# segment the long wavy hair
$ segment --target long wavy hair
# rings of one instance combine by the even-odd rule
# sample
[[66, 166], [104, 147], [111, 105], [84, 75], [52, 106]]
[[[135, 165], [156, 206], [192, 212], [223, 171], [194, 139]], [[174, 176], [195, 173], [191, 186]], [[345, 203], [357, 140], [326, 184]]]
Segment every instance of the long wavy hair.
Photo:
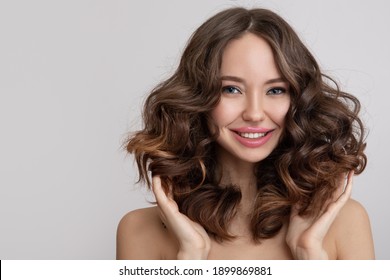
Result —
[[172, 76], [155, 87], [146, 100], [143, 110], [144, 128], [130, 135], [126, 142], [127, 151], [135, 156], [141, 181], [145, 181], [150, 188], [149, 170], [153, 175], [159, 175], [166, 190], [171, 189], [181, 212], [200, 224], [218, 240], [234, 238], [227, 229], [237, 210], [242, 196], [237, 186], [221, 186], [215, 149], [218, 135], [210, 132], [208, 125], [210, 113], [219, 102], [221, 89], [220, 70], [223, 51], [227, 44], [249, 32], [266, 40], [272, 49], [277, 66], [282, 76], [290, 85], [291, 104], [285, 120], [285, 131], [279, 144], [267, 158], [256, 164], [255, 173], [257, 180], [257, 196], [251, 216], [251, 230], [254, 241], [275, 236], [289, 217], [292, 205], [299, 204], [301, 215], [319, 215], [323, 206], [339, 185], [342, 174], [350, 170], [358, 174], [364, 170], [366, 164], [364, 127], [359, 117], [360, 103], [354, 96], [340, 90], [336, 82], [322, 73], [314, 57], [304, 45], [289, 24], [274, 12], [264, 9], [231, 8], [218, 13], [203, 24], [193, 33], [184, 51], [177, 69]]

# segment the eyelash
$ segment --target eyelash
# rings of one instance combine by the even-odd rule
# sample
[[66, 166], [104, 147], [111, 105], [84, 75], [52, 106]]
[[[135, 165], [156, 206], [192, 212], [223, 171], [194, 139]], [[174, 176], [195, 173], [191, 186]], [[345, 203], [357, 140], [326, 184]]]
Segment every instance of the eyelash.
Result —
[[[274, 87], [276, 88], [271, 88], [271, 89], [267, 91], [267, 95], [280, 95], [286, 93], [287, 91], [285, 88], [281, 87]], [[235, 94], [240, 93], [241, 95], [241, 91], [236, 87], [234, 86], [224, 86], [226, 87], [222, 87], [222, 93], [231, 94]], [[234, 91], [236, 92], [233, 92]], [[275, 92], [276, 91], [278, 92]]]
[[[285, 93], [288, 91], [284, 88], [280, 87], [274, 87], [276, 88], [271, 88], [267, 93], [267, 95], [280, 95]], [[278, 93], [269, 93], [272, 91], [278, 91]]]
[[[222, 87], [222, 93], [230, 94], [234, 94], [239, 93], [241, 94], [241, 92], [237, 87], [231, 86], [226, 86]], [[237, 92], [232, 92], [232, 90], [234, 90]]]

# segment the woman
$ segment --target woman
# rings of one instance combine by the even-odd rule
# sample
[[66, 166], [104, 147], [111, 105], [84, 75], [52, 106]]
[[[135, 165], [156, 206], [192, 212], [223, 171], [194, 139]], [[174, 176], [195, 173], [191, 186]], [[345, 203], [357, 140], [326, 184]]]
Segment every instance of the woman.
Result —
[[[172, 77], [158, 85], [147, 98], [143, 112], [144, 128], [130, 137], [126, 149], [136, 157], [140, 177], [153, 189], [158, 206], [129, 212], [119, 223], [117, 238], [117, 259], [374, 259], [373, 243], [368, 216], [362, 206], [350, 198], [353, 175], [363, 172], [366, 162], [363, 124], [358, 116], [360, 107], [358, 99], [349, 94], [341, 91], [331, 79], [322, 74], [315, 60], [290, 26], [275, 13], [264, 9], [233, 8], [218, 13], [198, 28], [191, 38], [183, 54], [178, 68]], [[147, 175], [151, 171], [152, 181]]]

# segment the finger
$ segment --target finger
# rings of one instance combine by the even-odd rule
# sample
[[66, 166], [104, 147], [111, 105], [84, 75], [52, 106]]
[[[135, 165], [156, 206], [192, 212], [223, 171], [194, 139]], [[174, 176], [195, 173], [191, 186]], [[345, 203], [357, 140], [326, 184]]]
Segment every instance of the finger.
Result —
[[152, 190], [155, 196], [158, 207], [161, 220], [162, 220], [165, 224], [166, 218], [161, 206], [167, 203], [167, 199], [166, 195], [162, 188], [161, 184], [161, 180], [159, 176], [153, 176], [152, 181]]
[[169, 199], [174, 200], [173, 191], [172, 185], [169, 185], [168, 193], [166, 192], [162, 186], [160, 176], [153, 176], [152, 181], [152, 189], [155, 195], [157, 194], [158, 198], [165, 199]]
[[348, 176], [349, 172], [344, 172], [340, 174], [336, 180], [336, 188], [333, 192], [332, 195], [327, 202], [328, 203], [330, 203], [337, 200], [344, 191], [346, 187], [346, 185], [348, 181]]
[[348, 183], [350, 181], [350, 177], [349, 177], [351, 173], [351, 171], [346, 173], [345, 174], [345, 175], [342, 181], [342, 193], [344, 193]]
[[177, 212], [177, 205], [175, 201], [165, 193], [161, 183], [161, 178], [158, 176], [154, 176], [152, 179], [152, 189], [156, 198], [156, 201], [158, 206], [164, 215], [164, 217], [168, 218], [169, 219], [168, 215], [171, 213]]
[[290, 220], [291, 220], [297, 216], [299, 216], [299, 206], [296, 204], [295, 204], [291, 206]]
[[325, 212], [332, 203], [339, 200], [341, 197], [342, 201], [346, 202], [350, 196], [352, 185], [353, 173], [354, 175], [353, 171], [349, 171], [349, 172], [342, 173], [339, 180], [338, 181], [338, 185], [336, 189], [333, 193], [332, 195], [323, 205], [321, 212]]
[[152, 190], [156, 198], [156, 200], [158, 204], [167, 200], [167, 197], [163, 189], [162, 188], [160, 176], [153, 176], [152, 181]]
[[171, 184], [169, 184], [168, 187], [169, 187], [167, 197], [172, 200], [174, 200], [173, 192], [173, 188]]
[[162, 187], [161, 180], [162, 179], [158, 176], [154, 176], [152, 179], [152, 188], [156, 198], [157, 204], [160, 210], [162, 220], [169, 224], [174, 225], [178, 224], [181, 219], [180, 214], [177, 203], [174, 200], [172, 195], [167, 195]]
[[351, 171], [348, 173], [347, 182], [344, 191], [339, 197], [337, 200], [329, 204], [325, 212], [321, 217], [320, 219], [326, 220], [331, 224], [337, 216], [340, 211], [342, 208], [350, 198], [352, 192], [353, 178], [354, 173], [355, 172]]
[[346, 182], [344, 186], [343, 187], [343, 191], [336, 201], [337, 202], [341, 200], [342, 205], [343, 204], [351, 197], [353, 182], [354, 171], [350, 171], [347, 176]]
[[354, 172], [350, 170], [347, 177], [347, 181], [345, 185], [343, 193], [333, 202], [329, 203], [325, 211], [320, 217], [318, 220], [323, 222], [322, 223], [328, 227], [333, 223], [333, 222], [342, 208], [350, 198], [352, 192], [353, 178]]
[[353, 172], [350, 172], [348, 175], [348, 179], [345, 187], [343, 193], [339, 196], [337, 200], [330, 204], [327, 210], [327, 212], [334, 212], [335, 215], [337, 215], [341, 209], [351, 197], [353, 181]]

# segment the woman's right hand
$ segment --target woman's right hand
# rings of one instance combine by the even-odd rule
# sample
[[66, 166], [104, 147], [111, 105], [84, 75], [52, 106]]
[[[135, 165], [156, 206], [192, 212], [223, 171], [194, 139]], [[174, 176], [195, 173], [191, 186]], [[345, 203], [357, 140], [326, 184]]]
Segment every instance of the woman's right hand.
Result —
[[152, 188], [155, 196], [162, 220], [169, 230], [171, 230], [176, 237], [179, 243], [178, 259], [207, 259], [210, 249], [211, 241], [205, 229], [199, 224], [191, 220], [185, 215], [179, 212], [178, 204], [173, 200], [172, 190], [170, 190], [168, 194], [165, 193], [161, 185], [161, 180], [159, 176], [153, 176], [152, 181]]

